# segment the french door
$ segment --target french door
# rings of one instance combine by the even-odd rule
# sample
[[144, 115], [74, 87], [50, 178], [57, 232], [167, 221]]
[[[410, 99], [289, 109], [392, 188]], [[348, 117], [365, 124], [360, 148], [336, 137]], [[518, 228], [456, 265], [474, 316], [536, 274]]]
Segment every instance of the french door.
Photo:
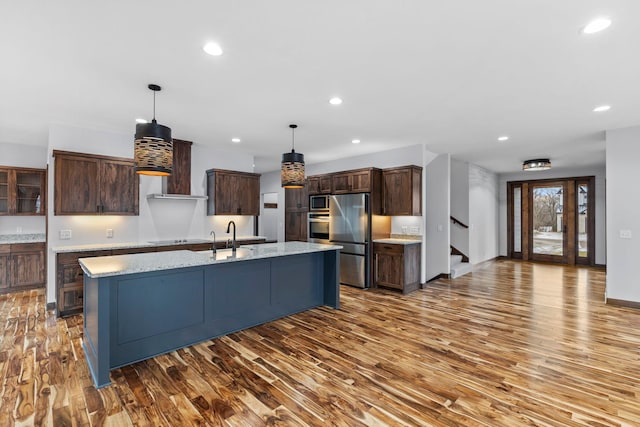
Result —
[[508, 219], [508, 249], [509, 257], [527, 260], [553, 262], [567, 264], [579, 264], [594, 265], [594, 236], [595, 225], [594, 212], [594, 177], [581, 177], [546, 180], [516, 181], [507, 183]]

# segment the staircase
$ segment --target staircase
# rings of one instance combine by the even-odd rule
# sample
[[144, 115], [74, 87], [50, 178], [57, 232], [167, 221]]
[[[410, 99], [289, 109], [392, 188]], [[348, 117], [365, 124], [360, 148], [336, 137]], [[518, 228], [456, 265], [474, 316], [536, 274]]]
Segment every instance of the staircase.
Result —
[[461, 276], [466, 274], [472, 271], [472, 265], [468, 262], [463, 262], [463, 255], [450, 254], [450, 278], [454, 279]]

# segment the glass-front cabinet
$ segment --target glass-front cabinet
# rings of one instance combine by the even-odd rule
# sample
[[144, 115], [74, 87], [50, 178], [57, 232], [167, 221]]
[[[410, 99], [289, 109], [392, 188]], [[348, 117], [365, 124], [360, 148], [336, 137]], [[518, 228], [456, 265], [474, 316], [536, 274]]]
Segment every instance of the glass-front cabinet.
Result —
[[0, 215], [45, 215], [46, 211], [46, 169], [41, 169], [0, 167]]

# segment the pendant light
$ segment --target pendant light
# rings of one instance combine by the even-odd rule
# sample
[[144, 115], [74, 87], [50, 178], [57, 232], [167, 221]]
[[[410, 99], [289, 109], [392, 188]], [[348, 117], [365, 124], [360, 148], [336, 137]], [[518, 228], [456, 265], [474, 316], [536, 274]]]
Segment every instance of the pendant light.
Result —
[[134, 158], [136, 173], [145, 175], [166, 176], [170, 175], [172, 171], [173, 155], [173, 147], [171, 133], [171, 128], [158, 124], [155, 118], [155, 98], [156, 92], [160, 91], [161, 87], [155, 84], [149, 84], [148, 88], [153, 91], [154, 96], [153, 109], [153, 120], [149, 123], [137, 123], [136, 128], [134, 150]]
[[294, 133], [298, 125], [292, 124], [288, 125], [292, 130], [292, 149], [290, 153], [285, 153], [282, 155], [281, 168], [281, 186], [284, 188], [303, 188], [305, 184], [305, 170], [304, 155], [300, 153], [296, 153], [294, 147], [295, 138]]
[[546, 158], [544, 159], [537, 159], [527, 160], [523, 163], [522, 167], [523, 171], [538, 171], [547, 170], [551, 168], [551, 164], [550, 159]]

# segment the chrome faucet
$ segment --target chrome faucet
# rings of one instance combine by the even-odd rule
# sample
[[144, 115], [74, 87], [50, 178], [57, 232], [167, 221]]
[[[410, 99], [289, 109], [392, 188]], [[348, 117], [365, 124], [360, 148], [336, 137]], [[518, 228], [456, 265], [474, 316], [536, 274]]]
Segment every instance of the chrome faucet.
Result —
[[212, 252], [214, 255], [216, 252], [216, 236], [215, 231], [212, 230], [210, 233], [210, 236], [213, 235]]
[[236, 238], [236, 225], [234, 221], [229, 221], [226, 233], [229, 233], [230, 231], [231, 225], [233, 225], [233, 232], [232, 249], [232, 253], [235, 254], [236, 252], [237, 245]]

